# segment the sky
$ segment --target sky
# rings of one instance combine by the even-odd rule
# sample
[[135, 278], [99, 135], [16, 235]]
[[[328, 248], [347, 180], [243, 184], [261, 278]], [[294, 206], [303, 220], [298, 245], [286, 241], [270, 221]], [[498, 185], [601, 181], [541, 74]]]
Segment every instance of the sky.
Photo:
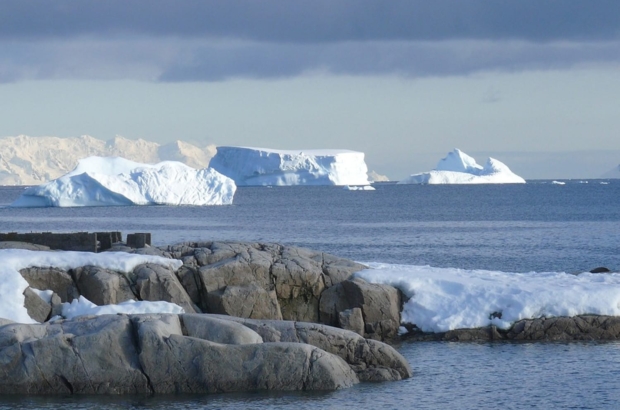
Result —
[[106, 140], [118, 135], [131, 139], [139, 138], [164, 143], [180, 139], [201, 146], [209, 144], [250, 146], [280, 149], [349, 149], [365, 152], [368, 168], [395, 180], [433, 168], [446, 153], [457, 147], [482, 162], [491, 155], [525, 178], [594, 178], [620, 165], [620, 3], [616, 0], [298, 0], [195, 0], [175, 1], [149, 0], [8, 0], [0, 2], [0, 137], [17, 135], [73, 137], [86, 134]]

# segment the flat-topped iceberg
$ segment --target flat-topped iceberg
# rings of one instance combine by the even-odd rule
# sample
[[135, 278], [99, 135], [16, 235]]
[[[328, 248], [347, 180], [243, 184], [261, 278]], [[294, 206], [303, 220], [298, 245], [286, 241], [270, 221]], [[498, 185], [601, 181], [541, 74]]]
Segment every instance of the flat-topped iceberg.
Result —
[[62, 177], [41, 185], [27, 188], [11, 206], [16, 207], [69, 207], [92, 206], [149, 205], [221, 205], [232, 204], [233, 198], [236, 188], [234, 181], [210, 168], [194, 169], [179, 162], [165, 161], [154, 165], [138, 163], [119, 157], [90, 157], [79, 161], [75, 169]]
[[513, 173], [504, 163], [492, 158], [488, 158], [484, 166], [479, 165], [474, 159], [458, 149], [456, 149], [440, 160], [435, 170], [412, 175], [405, 179], [398, 182], [400, 184], [492, 184], [515, 183], [526, 183], [523, 178]]
[[210, 166], [219, 172], [233, 179], [238, 186], [335, 185], [369, 185], [367, 174], [368, 169], [364, 159], [364, 153], [346, 150], [278, 150], [259, 148], [222, 146], [217, 148], [217, 153], [210, 162]]

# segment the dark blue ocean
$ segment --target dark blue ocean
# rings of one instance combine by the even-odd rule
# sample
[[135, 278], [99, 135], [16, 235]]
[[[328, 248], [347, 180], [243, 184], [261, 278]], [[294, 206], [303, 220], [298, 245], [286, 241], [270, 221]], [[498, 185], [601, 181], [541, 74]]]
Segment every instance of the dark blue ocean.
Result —
[[[529, 181], [524, 185], [412, 185], [376, 184], [376, 191], [348, 191], [338, 187], [247, 187], [238, 189], [232, 206], [196, 207], [140, 207], [15, 209], [7, 207], [22, 191], [20, 187], [0, 187], [0, 232], [93, 231], [152, 232], [154, 245], [203, 240], [234, 240], [275, 242], [313, 248], [359, 261], [519, 272], [546, 271], [579, 272], [601, 266], [620, 271], [620, 180], [570, 180], [561, 185], [546, 181]], [[202, 396], [20, 398], [0, 398], [0, 408], [208, 408], [324, 408], [472, 408], [620, 408], [620, 343], [420, 343], [404, 342], [397, 348], [410, 361], [415, 374], [412, 379], [397, 383], [363, 384], [347, 390], [324, 393], [261, 393]]]

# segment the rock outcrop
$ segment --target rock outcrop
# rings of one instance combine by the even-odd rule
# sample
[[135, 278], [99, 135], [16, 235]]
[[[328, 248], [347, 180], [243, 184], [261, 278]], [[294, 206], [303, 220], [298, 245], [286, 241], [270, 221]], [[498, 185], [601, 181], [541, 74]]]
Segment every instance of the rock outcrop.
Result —
[[503, 330], [493, 326], [483, 328], [467, 329], [458, 329], [441, 333], [426, 333], [418, 331], [414, 328], [410, 328], [410, 332], [404, 337], [410, 340], [426, 341], [430, 340], [447, 341], [578, 341], [607, 341], [620, 339], [620, 317], [591, 315], [582, 315], [571, 317], [556, 317], [519, 320], [509, 330]]
[[66, 271], [57, 268], [37, 267], [24, 269], [20, 272], [33, 289], [51, 290], [63, 302], [70, 302], [81, 295], [97, 305], [116, 304], [132, 299], [147, 301], [167, 301], [181, 306], [186, 313], [212, 313], [254, 319], [290, 320], [326, 324], [352, 330], [365, 337], [386, 341], [396, 338], [400, 321], [401, 293], [391, 286], [368, 283], [359, 278], [352, 280], [353, 273], [366, 268], [360, 264], [328, 254], [307, 249], [273, 244], [226, 242], [183, 243], [159, 248], [153, 247], [133, 249], [117, 244], [111, 250], [153, 255], [182, 260], [183, 266], [175, 272], [160, 265], [149, 264], [138, 266], [131, 273], [126, 274], [92, 266], [86, 266]]
[[369, 283], [359, 278], [351, 280], [345, 280], [331, 287], [323, 292], [320, 303], [320, 321], [325, 324], [336, 326], [355, 331], [365, 337], [381, 340], [389, 340], [397, 337], [400, 324], [400, 313], [402, 309], [402, 296], [398, 290], [388, 285], [374, 284]]
[[4, 324], [0, 329], [0, 394], [126, 394], [163, 393], [206, 393], [263, 390], [331, 390], [349, 387], [361, 381], [399, 380], [411, 376], [410, 366], [393, 348], [380, 342], [364, 339], [354, 333], [321, 325], [279, 321], [262, 321], [201, 314], [157, 314], [153, 315], [108, 315], [56, 321], [38, 325], [20, 324]]

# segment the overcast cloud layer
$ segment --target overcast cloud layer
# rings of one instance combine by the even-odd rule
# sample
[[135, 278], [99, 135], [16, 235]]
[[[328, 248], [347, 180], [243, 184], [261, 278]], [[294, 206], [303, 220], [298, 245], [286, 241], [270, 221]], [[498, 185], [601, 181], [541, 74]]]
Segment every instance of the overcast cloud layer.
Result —
[[406, 77], [462, 75], [480, 71], [514, 71], [569, 68], [582, 65], [606, 65], [620, 63], [620, 2], [616, 0], [551, 1], [535, 0], [502, 1], [496, 0], [372, 1], [368, 0], [258, 1], [188, 1], [132, 0], [72, 1], [21, 0], [0, 2], [0, 83], [34, 79], [134, 79], [148, 81], [218, 81], [234, 78], [282, 78], [315, 72], [351, 75], [401, 75]]

